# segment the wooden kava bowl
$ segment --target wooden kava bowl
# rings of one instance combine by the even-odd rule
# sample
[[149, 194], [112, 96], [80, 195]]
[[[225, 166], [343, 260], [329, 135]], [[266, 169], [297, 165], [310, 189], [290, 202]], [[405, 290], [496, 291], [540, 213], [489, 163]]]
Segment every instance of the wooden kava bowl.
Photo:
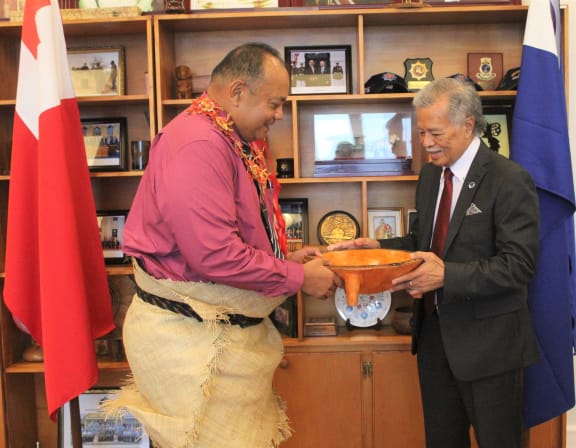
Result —
[[392, 288], [392, 280], [413, 270], [422, 263], [422, 259], [411, 259], [409, 252], [397, 250], [383, 249], [354, 249], [322, 253], [322, 257], [328, 260], [330, 269], [344, 280], [348, 306], [357, 306], [359, 294], [370, 294], [388, 290]]

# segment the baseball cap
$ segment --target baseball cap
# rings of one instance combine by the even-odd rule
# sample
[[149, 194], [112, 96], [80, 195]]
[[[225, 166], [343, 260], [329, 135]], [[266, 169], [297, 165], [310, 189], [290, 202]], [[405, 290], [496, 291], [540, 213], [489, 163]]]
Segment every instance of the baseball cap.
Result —
[[408, 92], [405, 80], [397, 74], [390, 72], [384, 72], [371, 76], [369, 79], [364, 85], [365, 93], [373, 94], [380, 93], [397, 93]]
[[461, 73], [457, 73], [448, 77], [449, 78], [457, 79], [464, 82], [467, 82], [473, 85], [477, 91], [482, 91], [483, 89], [480, 85], [474, 82], [471, 78], [466, 75]]
[[505, 74], [501, 81], [496, 90], [517, 90], [518, 86], [518, 82], [520, 75], [520, 67], [516, 67], [508, 70]]

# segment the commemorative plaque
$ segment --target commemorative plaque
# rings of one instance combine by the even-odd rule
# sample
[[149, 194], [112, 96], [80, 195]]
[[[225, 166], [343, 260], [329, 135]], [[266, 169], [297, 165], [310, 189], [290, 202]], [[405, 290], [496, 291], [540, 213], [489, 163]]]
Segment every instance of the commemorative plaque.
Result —
[[407, 58], [404, 62], [406, 72], [404, 78], [407, 84], [408, 91], [416, 91], [422, 89], [429, 83], [434, 80], [432, 69], [433, 61], [429, 58]]
[[502, 79], [503, 75], [503, 53], [468, 53], [468, 76], [476, 83], [481, 86], [483, 90], [496, 90]]
[[360, 227], [358, 222], [353, 215], [344, 211], [337, 210], [328, 213], [321, 218], [318, 225], [317, 232], [318, 239], [322, 245], [328, 245], [344, 241], [356, 239], [360, 236]]

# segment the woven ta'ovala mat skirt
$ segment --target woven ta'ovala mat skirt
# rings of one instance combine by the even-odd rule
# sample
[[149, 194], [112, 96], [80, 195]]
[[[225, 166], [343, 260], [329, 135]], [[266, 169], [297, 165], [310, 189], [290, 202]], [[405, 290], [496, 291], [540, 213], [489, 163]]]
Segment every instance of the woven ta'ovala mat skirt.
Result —
[[275, 448], [291, 434], [282, 402], [272, 389], [273, 374], [281, 359], [283, 352], [281, 337], [268, 317], [260, 324], [245, 328], [212, 320], [201, 322], [149, 304], [135, 296], [125, 318], [123, 333], [126, 355], [132, 371], [132, 379], [121, 391], [118, 398], [105, 403], [104, 409], [109, 412], [128, 411], [141, 422], [156, 446], [160, 448]]

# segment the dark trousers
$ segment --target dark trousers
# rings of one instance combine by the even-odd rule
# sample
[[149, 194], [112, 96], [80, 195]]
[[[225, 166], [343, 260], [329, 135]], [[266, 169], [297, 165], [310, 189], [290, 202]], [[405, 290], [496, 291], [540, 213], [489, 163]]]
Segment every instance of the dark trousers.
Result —
[[520, 448], [522, 440], [521, 395], [521, 370], [510, 371], [499, 375], [470, 382], [459, 381], [453, 375], [445, 355], [438, 319], [435, 315], [424, 318], [418, 342], [418, 367], [424, 415], [426, 439], [426, 448], [470, 448], [469, 426], [473, 426], [479, 448]]

